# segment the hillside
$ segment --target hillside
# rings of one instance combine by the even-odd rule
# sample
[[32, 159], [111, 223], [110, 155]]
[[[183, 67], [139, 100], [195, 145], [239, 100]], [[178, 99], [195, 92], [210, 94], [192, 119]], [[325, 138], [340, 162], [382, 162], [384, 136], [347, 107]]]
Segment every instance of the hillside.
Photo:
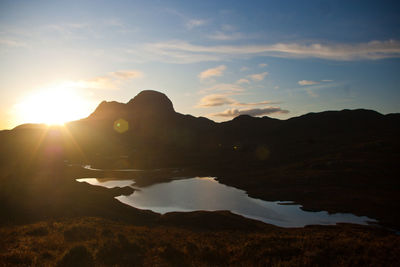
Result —
[[[396, 114], [383, 115], [372, 110], [348, 110], [311, 113], [286, 120], [279, 120], [266, 117], [259, 118], [243, 115], [223, 123], [216, 123], [210, 120], [181, 114], [175, 111], [172, 103], [164, 94], [154, 91], [143, 91], [127, 103], [102, 102], [90, 116], [84, 119], [68, 123], [65, 127], [47, 127], [43, 125], [22, 125], [10, 131], [0, 131], [0, 147], [1, 183], [9, 184], [9, 179], [25, 181], [33, 173], [43, 171], [60, 173], [66, 166], [87, 164], [104, 169], [127, 168], [153, 169], [160, 168], [180, 168], [182, 176], [212, 175], [223, 183], [246, 190], [250, 196], [268, 200], [292, 200], [303, 205], [305, 209], [318, 210], [327, 210], [331, 212], [349, 212], [377, 219], [383, 224], [392, 227], [400, 227], [400, 217], [392, 211], [398, 209], [399, 170], [396, 166], [400, 159], [400, 116]], [[173, 173], [162, 173], [135, 177], [143, 185], [169, 178]], [[72, 175], [71, 180], [78, 178]]]

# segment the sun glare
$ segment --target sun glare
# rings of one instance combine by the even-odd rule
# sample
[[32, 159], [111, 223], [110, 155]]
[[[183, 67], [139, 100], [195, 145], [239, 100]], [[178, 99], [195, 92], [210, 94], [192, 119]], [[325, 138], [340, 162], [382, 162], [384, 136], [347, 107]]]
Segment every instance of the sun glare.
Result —
[[91, 106], [89, 104], [78, 92], [78, 86], [73, 83], [66, 82], [52, 87], [42, 89], [24, 97], [24, 98], [20, 103], [16, 105], [16, 111], [20, 121], [24, 123], [44, 123], [50, 125], [62, 125], [67, 122], [85, 117], [89, 114]]

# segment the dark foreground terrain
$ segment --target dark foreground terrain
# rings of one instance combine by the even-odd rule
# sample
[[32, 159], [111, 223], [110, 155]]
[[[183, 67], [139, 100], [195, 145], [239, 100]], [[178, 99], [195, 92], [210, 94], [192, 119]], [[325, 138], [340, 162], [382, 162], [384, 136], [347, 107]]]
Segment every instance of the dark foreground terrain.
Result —
[[[400, 118], [398, 114], [383, 115], [369, 110], [349, 110], [309, 114], [284, 121], [267, 118], [256, 118], [241, 116], [231, 121], [218, 124], [206, 119], [176, 113], [169, 99], [165, 95], [152, 91], [144, 91], [128, 103], [103, 102], [89, 118], [60, 127], [48, 127], [41, 125], [22, 125], [10, 131], [0, 131], [0, 266], [18, 265], [23, 266], [80, 266], [105, 265], [111, 266], [156, 265], [160, 266], [259, 265], [295, 266], [308, 265], [345, 265], [396, 266], [400, 260], [398, 231], [400, 227], [400, 172], [398, 166], [400, 159]], [[226, 211], [158, 214], [133, 208], [118, 202], [113, 196], [132, 193], [132, 188], [107, 189], [76, 182], [77, 177], [109, 177], [134, 179], [142, 186], [164, 181], [175, 177], [214, 176], [221, 182], [247, 191], [250, 196], [266, 200], [293, 200], [308, 210], [353, 213], [378, 220], [377, 225], [363, 226], [351, 225], [319, 226], [291, 229], [277, 227], [244, 218]], [[140, 172], [116, 172], [111, 169], [138, 168], [147, 170]], [[90, 164], [105, 171], [83, 170], [82, 164]]]
[[52, 220], [19, 226], [5, 226], [0, 229], [0, 265], [42, 266], [203, 266], [345, 266], [396, 266], [400, 259], [400, 238], [387, 232], [354, 225], [325, 226], [313, 226], [297, 229], [284, 229], [266, 225], [261, 228], [240, 230], [230, 229], [202, 229], [191, 227], [163, 226], [138, 226], [97, 218], [83, 217], [74, 219]]

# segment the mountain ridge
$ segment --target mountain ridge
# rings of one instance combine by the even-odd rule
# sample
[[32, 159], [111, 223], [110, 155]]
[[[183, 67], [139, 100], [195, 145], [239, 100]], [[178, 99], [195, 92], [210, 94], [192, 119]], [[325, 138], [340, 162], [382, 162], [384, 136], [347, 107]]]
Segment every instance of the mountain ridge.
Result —
[[[285, 120], [280, 120], [267, 117], [254, 117], [243, 115], [226, 122], [217, 123], [205, 118], [182, 114], [171, 110], [173, 106], [162, 96], [158, 95], [163, 103], [158, 111], [168, 110], [159, 116], [151, 111], [131, 108], [137, 100], [132, 100], [130, 105], [116, 102], [102, 102], [97, 108], [95, 114], [81, 120], [68, 123], [63, 127], [51, 127], [27, 125], [17, 127], [13, 130], [0, 132], [0, 163], [6, 175], [11, 175], [16, 170], [41, 169], [58, 173], [72, 166], [90, 165], [99, 169], [143, 169], [156, 176], [154, 169], [179, 170], [169, 174], [174, 177], [214, 176], [223, 183], [246, 191], [252, 197], [267, 200], [294, 200], [309, 210], [327, 210], [331, 212], [351, 212], [383, 220], [388, 225], [400, 225], [400, 216], [391, 214], [398, 209], [398, 193], [391, 188], [398, 188], [400, 149], [400, 114], [383, 115], [374, 111], [361, 109], [310, 113]], [[155, 106], [139, 99], [145, 109]], [[125, 131], [115, 129], [116, 121], [124, 126]], [[114, 173], [102, 172], [103, 177], [116, 177]], [[165, 173], [161, 171], [154, 179], [163, 179]], [[81, 177], [92, 174], [83, 171]], [[139, 172], [134, 177], [144, 179]]]
[[[189, 114], [182, 114], [174, 110], [172, 101], [163, 93], [153, 90], [144, 90], [130, 100], [126, 103], [123, 103], [115, 101], [102, 101], [97, 107], [94, 112], [89, 115], [88, 118], [100, 115], [102, 113], [107, 111], [111, 113], [118, 112], [130, 112], [135, 111], [135, 109], [143, 109], [147, 111], [150, 109], [160, 112], [169, 113], [174, 112], [179, 114], [193, 116]], [[283, 119], [272, 118], [268, 116], [256, 117], [246, 114], [237, 116], [228, 121], [218, 122], [212, 121], [216, 123], [223, 123], [240, 120], [241, 121], [249, 120], [255, 118], [268, 119], [282, 121], [292, 120], [302, 118], [326, 115], [332, 115], [340, 113], [355, 114], [372, 115], [372, 114], [384, 116], [392, 116], [390, 117], [400, 116], [400, 113], [392, 113], [385, 115], [374, 110], [358, 108], [360, 109], [357, 109], [330, 110], [318, 112], [311, 112], [297, 116], [282, 120]], [[158, 108], [157, 102], [162, 108]], [[194, 117], [198, 119], [202, 117]], [[205, 118], [208, 120], [213, 121], [207, 118]]]

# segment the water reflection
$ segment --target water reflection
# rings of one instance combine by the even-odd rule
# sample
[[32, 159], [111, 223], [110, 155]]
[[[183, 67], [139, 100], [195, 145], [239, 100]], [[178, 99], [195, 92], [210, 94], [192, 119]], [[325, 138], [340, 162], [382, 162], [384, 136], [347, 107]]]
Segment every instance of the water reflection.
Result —
[[[115, 197], [121, 202], [140, 209], [148, 209], [158, 213], [165, 213], [175, 211], [186, 211], [205, 210], [209, 211], [224, 210], [229, 210], [234, 213], [268, 223], [284, 227], [301, 227], [312, 224], [335, 224], [339, 222], [343, 222], [361, 224], [376, 221], [364, 216], [359, 217], [348, 213], [343, 213], [329, 214], [325, 211], [319, 212], [310, 212], [302, 210], [300, 205], [287, 205], [291, 202], [283, 201], [274, 202], [251, 198], [244, 191], [221, 184], [212, 177], [197, 177], [195, 178], [176, 180], [166, 183], [162, 183], [142, 188], [128, 196], [121, 196]], [[102, 181], [99, 179], [79, 179], [80, 183], [84, 181], [94, 185], [101, 185], [109, 188], [115, 186], [132, 185], [133, 181], [129, 180]]]
[[83, 178], [81, 179], [77, 179], [78, 182], [84, 182], [88, 183], [92, 185], [105, 187], [107, 188], [124, 187], [131, 186], [135, 183], [134, 182], [133, 180], [116, 180], [113, 178]]

